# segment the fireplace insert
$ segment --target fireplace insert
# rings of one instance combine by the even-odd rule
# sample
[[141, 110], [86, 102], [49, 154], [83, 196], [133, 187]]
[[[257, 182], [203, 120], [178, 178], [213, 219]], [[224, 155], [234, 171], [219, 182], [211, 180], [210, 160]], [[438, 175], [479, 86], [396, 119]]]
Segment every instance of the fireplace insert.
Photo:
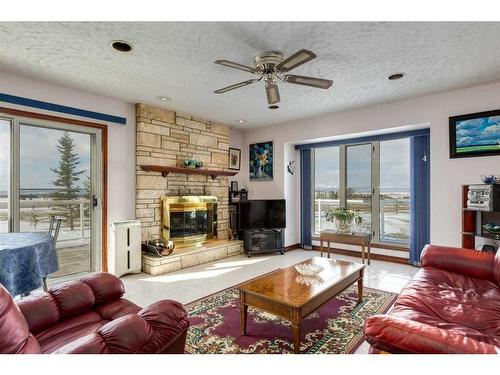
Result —
[[165, 196], [161, 198], [162, 204], [162, 236], [175, 242], [198, 242], [216, 237], [217, 233], [217, 198], [213, 196]]

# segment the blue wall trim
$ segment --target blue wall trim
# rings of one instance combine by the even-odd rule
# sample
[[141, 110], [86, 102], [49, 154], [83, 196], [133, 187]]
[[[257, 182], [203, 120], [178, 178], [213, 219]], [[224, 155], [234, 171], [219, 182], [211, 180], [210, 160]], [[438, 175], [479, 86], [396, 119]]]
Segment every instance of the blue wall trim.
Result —
[[301, 167], [300, 184], [301, 190], [300, 194], [301, 214], [301, 247], [304, 247], [308, 248], [312, 246], [312, 210], [311, 212], [312, 202], [312, 153], [310, 149], [304, 149], [300, 151], [300, 163]]
[[81, 109], [47, 102], [27, 98], [1, 93], [0, 94], [0, 101], [7, 102], [13, 104], [36, 108], [56, 112], [79, 116], [103, 121], [116, 123], [126, 125], [126, 118]]
[[429, 135], [430, 131], [428, 128], [415, 130], [393, 133], [368, 136], [330, 141], [296, 145], [294, 149], [311, 149], [316, 148], [331, 147], [346, 144], [367, 142], [380, 141], [384, 141], [415, 136]]

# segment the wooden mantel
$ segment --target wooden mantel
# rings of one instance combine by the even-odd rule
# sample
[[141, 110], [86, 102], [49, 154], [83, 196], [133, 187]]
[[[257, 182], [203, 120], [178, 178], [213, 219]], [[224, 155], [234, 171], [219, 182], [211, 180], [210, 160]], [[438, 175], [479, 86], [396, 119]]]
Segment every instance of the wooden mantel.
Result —
[[147, 171], [161, 172], [162, 176], [165, 177], [170, 173], [182, 173], [193, 174], [210, 175], [214, 180], [218, 176], [234, 176], [238, 173], [235, 171], [231, 171], [215, 169], [197, 168], [187, 168], [172, 166], [145, 165], [142, 165], [141, 168], [142, 170]]

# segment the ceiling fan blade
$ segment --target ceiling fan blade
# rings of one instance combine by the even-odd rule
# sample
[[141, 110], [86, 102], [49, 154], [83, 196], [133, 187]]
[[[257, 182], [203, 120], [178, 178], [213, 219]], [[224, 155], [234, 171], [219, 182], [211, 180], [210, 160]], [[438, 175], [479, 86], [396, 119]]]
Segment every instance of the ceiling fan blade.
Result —
[[312, 51], [301, 49], [301, 50], [292, 55], [277, 65], [276, 69], [281, 72], [287, 72], [317, 57]]
[[219, 94], [224, 93], [250, 84], [260, 81], [256, 79], [251, 79], [246, 81], [245, 81], [234, 84], [214, 91], [214, 93]]
[[252, 73], [256, 73], [257, 71], [256, 69], [248, 66], [226, 60], [216, 60], [214, 63], [225, 66], [245, 71]]
[[293, 75], [283, 75], [283, 80], [289, 83], [303, 85], [318, 88], [327, 89], [331, 87], [333, 83], [333, 81], [325, 79], [318, 78], [305, 76]]
[[277, 85], [273, 83], [267, 83], [266, 86], [266, 91], [268, 102], [268, 104], [275, 104], [279, 102], [280, 102], [280, 97], [279, 90]]

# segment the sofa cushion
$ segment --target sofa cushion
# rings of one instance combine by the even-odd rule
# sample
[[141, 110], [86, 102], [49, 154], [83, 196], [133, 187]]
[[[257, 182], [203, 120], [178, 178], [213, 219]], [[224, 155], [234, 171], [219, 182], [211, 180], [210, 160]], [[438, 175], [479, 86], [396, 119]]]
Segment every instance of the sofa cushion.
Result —
[[19, 301], [17, 303], [28, 324], [30, 332], [35, 335], [57, 323], [60, 319], [59, 308], [53, 297], [49, 293], [39, 294], [23, 298]]
[[96, 312], [100, 315], [103, 320], [108, 320], [110, 321], [121, 317], [128, 314], [137, 314], [141, 309], [140, 307], [129, 301], [125, 299], [119, 299], [96, 307], [94, 310]]
[[85, 283], [92, 289], [94, 296], [95, 301], [95, 305], [99, 305], [108, 301], [117, 300], [121, 298], [124, 293], [124, 287], [122, 281], [118, 278], [111, 274], [107, 273], [97, 273], [95, 274], [91, 274], [81, 279], [80, 281]]
[[109, 320], [103, 320], [99, 314], [93, 311], [91, 311], [69, 319], [67, 319], [56, 324], [50, 328], [36, 335], [36, 337], [44, 353], [50, 353], [69, 342], [80, 338], [94, 332], [99, 328], [107, 323]]
[[91, 287], [86, 283], [79, 281], [75, 281], [62, 284], [54, 287], [49, 290], [50, 295], [53, 297], [57, 304], [59, 309], [60, 319], [65, 319], [74, 316], [91, 309], [95, 301], [94, 293]]
[[457, 333], [476, 340], [494, 345], [500, 346], [500, 288], [494, 283], [488, 280], [473, 278], [431, 267], [427, 267], [419, 271], [410, 283], [406, 286], [390, 311], [390, 315], [418, 322]]

